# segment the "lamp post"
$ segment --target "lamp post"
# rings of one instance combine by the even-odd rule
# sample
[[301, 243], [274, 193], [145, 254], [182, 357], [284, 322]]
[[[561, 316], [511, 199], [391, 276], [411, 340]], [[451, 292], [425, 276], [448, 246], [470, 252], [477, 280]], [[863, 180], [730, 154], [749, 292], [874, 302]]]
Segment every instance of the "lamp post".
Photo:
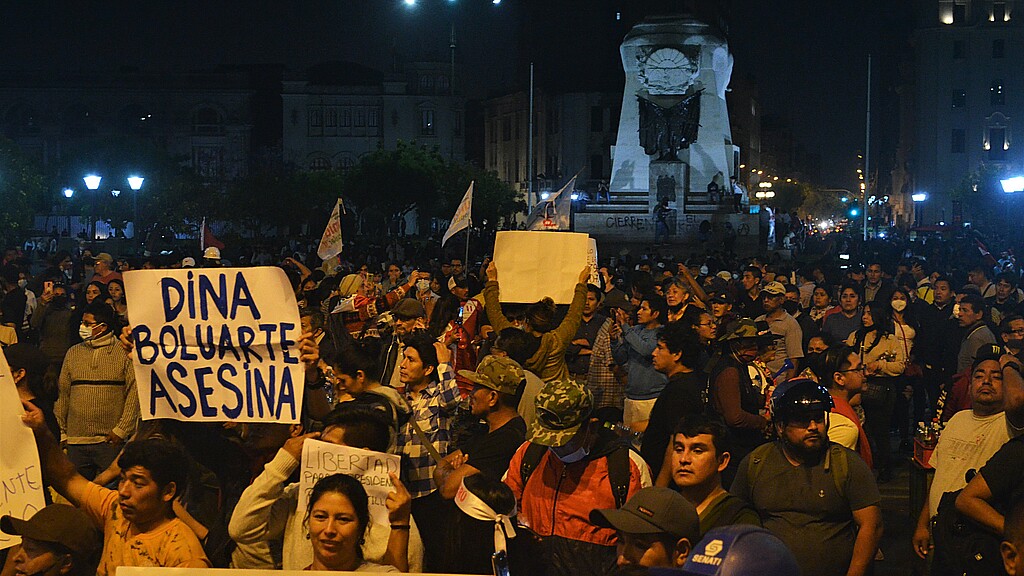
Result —
[[923, 192], [919, 192], [912, 194], [911, 198], [914, 204], [914, 216], [915, 226], [921, 226], [921, 213], [922, 211], [921, 204], [927, 200], [927, 194]]
[[96, 208], [96, 197], [95, 193], [98, 189], [102, 180], [102, 177], [94, 174], [89, 174], [82, 178], [88, 190], [92, 191], [92, 214], [90, 214], [90, 242], [95, 240], [96, 230], [96, 222], [95, 218]]
[[140, 176], [129, 176], [127, 179], [129, 186], [133, 192], [132, 196], [133, 210], [133, 244], [137, 255], [140, 247], [138, 234], [139, 232], [139, 224], [137, 202], [137, 198], [145, 179]]

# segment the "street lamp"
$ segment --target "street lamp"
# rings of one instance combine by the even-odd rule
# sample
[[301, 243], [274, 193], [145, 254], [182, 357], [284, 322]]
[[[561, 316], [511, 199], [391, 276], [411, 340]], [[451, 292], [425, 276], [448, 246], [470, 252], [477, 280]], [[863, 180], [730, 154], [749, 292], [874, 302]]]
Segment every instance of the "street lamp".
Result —
[[1015, 193], [1024, 191], [1024, 176], [1017, 176], [1010, 178], [1001, 180], [1000, 182], [1004, 193]]
[[132, 197], [133, 209], [133, 242], [135, 246], [135, 251], [137, 254], [139, 250], [138, 231], [139, 224], [137, 202], [138, 194], [144, 182], [144, 177], [135, 175], [127, 177], [127, 181], [133, 193]]
[[74, 194], [74, 190], [71, 188], [64, 188], [62, 192], [64, 197], [68, 199], [72, 198]]
[[82, 178], [88, 190], [94, 191], [98, 189], [101, 183], [102, 177], [94, 174], [91, 174]]
[[[82, 178], [88, 190], [93, 192], [97, 191], [101, 183], [102, 177], [94, 174], [89, 174]], [[95, 198], [95, 193], [92, 197], [93, 212], [90, 216], [90, 241], [95, 240], [96, 234], [96, 224], [95, 215], [96, 211]]]
[[913, 202], [918, 203], [925, 201], [927, 198], [927, 194], [922, 192], [918, 192], [920, 193], [916, 193], [912, 194], [912, 198]]

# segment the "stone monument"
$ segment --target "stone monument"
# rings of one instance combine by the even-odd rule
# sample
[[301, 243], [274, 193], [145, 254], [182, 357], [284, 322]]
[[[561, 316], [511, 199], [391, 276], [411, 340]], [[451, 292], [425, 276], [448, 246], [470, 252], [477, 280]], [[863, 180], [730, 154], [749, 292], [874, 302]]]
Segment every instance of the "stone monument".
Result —
[[591, 205], [575, 216], [575, 229], [607, 241], [653, 241], [656, 225], [651, 211], [664, 199], [673, 212], [667, 223], [672, 244], [719, 240], [726, 235], [749, 236], [756, 244], [757, 218], [748, 214], [735, 214], [729, 178], [738, 172], [739, 148], [733, 145], [725, 97], [734, 64], [726, 41], [715, 27], [689, 17], [652, 17], [633, 27], [621, 44], [620, 53], [625, 74], [625, 84], [616, 144], [613, 150], [609, 203]]

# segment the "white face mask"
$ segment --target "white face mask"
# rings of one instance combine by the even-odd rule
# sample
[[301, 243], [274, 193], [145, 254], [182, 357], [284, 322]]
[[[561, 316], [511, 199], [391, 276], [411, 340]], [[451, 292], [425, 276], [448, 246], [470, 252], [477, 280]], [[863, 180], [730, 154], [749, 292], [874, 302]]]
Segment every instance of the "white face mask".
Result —
[[85, 324], [81, 324], [79, 328], [79, 335], [83, 341], [87, 341], [93, 338], [93, 327], [86, 326]]
[[893, 300], [891, 303], [892, 309], [898, 312], [902, 312], [906, 308], [907, 302], [904, 300]]
[[28, 282], [27, 279], [22, 278], [18, 280], [18, 286], [23, 289], [27, 286]]

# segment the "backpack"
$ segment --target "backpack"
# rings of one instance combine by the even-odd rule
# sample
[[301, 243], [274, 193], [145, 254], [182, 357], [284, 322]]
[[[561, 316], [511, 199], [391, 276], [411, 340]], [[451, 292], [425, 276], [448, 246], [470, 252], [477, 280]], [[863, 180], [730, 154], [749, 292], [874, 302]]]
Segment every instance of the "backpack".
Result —
[[932, 531], [934, 543], [934, 555], [931, 572], [932, 576], [980, 576], [1004, 574], [1000, 548], [1000, 538], [965, 516], [956, 509], [955, 500], [962, 490], [943, 493], [938, 507]]
[[[629, 447], [625, 445], [619, 445], [610, 453], [606, 457], [608, 461], [608, 473], [616, 508], [620, 508], [628, 498], [630, 479], [630, 466]], [[528, 445], [520, 464], [520, 473], [522, 485], [525, 489], [531, 474], [535, 470], [548, 447], [528, 441]]]
[[[829, 447], [829, 471], [838, 494], [845, 499], [846, 493], [845, 487], [849, 477], [849, 464], [847, 451], [843, 446], [832, 443]], [[752, 485], [764, 467], [766, 457], [774, 447], [774, 443], [769, 442], [759, 446], [750, 453], [747, 468], [747, 476]]]

